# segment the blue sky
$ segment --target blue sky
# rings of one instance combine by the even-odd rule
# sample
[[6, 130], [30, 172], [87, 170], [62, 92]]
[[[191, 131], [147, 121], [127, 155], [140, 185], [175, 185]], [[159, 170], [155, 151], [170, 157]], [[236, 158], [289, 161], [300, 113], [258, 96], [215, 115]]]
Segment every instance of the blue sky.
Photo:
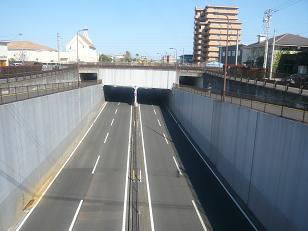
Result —
[[[193, 45], [194, 10], [195, 6], [203, 7], [207, 5], [235, 5], [240, 7], [240, 19], [243, 23], [242, 42], [248, 44], [256, 41], [256, 35], [263, 32], [262, 20], [265, 9], [271, 8], [280, 10], [273, 15], [272, 28], [276, 28], [278, 35], [285, 32], [303, 35], [308, 38], [308, 0], [262, 0], [254, 1], [250, 0], [216, 1], [186, 0], [81, 0], [47, 0], [43, 1], [35, 0], [26, 1], [5, 1], [1, 3], [1, 16], [2, 20], [0, 35], [0, 40], [6, 39], [15, 40], [19, 39], [32, 41], [56, 48], [56, 35], [58, 31], [61, 36], [61, 45], [62, 49], [77, 30], [85, 27], [89, 28], [89, 34], [100, 53], [113, 54], [120, 54], [127, 50], [134, 54], [146, 55], [152, 57], [158, 57], [157, 53], [171, 53], [169, 47], [176, 47], [182, 54], [183, 48], [185, 53], [192, 53]], [[17, 35], [22, 32], [22, 36]]]

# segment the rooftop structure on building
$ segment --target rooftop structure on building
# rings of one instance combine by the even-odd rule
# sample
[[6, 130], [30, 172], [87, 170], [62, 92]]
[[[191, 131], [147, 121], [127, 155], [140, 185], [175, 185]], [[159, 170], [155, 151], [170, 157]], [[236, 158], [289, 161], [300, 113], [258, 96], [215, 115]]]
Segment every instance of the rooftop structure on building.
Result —
[[195, 7], [195, 19], [194, 42], [194, 62], [198, 64], [213, 61], [217, 61], [219, 58], [219, 47], [227, 45], [227, 39], [229, 40], [228, 45], [234, 45], [240, 42], [241, 30], [241, 23], [238, 17], [239, 12], [239, 8], [235, 6], [207, 6], [204, 8]]

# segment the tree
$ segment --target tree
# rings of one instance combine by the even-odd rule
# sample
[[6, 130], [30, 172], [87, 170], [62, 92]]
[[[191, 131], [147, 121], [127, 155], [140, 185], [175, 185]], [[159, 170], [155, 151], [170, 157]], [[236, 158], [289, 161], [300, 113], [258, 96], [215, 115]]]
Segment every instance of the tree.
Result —
[[99, 61], [102, 62], [108, 62], [108, 63], [112, 62], [112, 58], [111, 57], [104, 54], [101, 54], [99, 57]]
[[124, 55], [124, 62], [131, 62], [132, 60], [131, 53], [128, 51], [126, 51]]
[[255, 64], [257, 68], [262, 68], [263, 66], [264, 57], [263, 56], [259, 56], [256, 60]]

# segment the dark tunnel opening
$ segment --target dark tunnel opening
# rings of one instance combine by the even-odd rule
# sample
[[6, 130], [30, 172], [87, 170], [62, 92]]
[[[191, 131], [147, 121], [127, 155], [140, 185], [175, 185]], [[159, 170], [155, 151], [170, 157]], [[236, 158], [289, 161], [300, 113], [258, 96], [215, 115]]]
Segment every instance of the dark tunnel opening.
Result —
[[103, 88], [104, 92], [105, 100], [111, 102], [121, 102], [130, 104], [130, 105], [134, 103], [134, 89], [130, 87], [118, 87], [106, 85], [105, 84]]
[[165, 103], [167, 99], [168, 95], [170, 91], [169, 89], [156, 89], [150, 88], [152, 89], [142, 88], [138, 88], [137, 95], [137, 99], [138, 103], [142, 104], [155, 105], [161, 105]]
[[201, 77], [194, 77], [184, 76], [180, 76], [179, 80], [179, 84], [182, 85], [186, 85], [195, 87], [199, 87], [202, 88], [203, 86], [203, 78]]
[[97, 73], [80, 73], [80, 77], [81, 81], [97, 81]]
[[[138, 88], [137, 91], [137, 103], [143, 104], [156, 105], [162, 105], [167, 99], [167, 97], [170, 91], [169, 89], [162, 89], [142, 88]], [[104, 91], [105, 100], [111, 102], [124, 102], [129, 104], [133, 104], [135, 99], [134, 98], [134, 88], [128, 87], [119, 87], [106, 85], [103, 87]]]

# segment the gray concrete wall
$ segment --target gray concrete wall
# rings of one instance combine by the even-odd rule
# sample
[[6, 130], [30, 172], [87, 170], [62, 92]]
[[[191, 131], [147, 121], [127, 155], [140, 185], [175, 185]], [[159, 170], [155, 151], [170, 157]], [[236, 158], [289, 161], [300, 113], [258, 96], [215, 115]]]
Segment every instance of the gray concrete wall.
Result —
[[0, 212], [0, 230], [6, 230], [15, 222], [17, 217], [21, 215], [22, 210], [33, 196], [37, 194], [37, 191], [48, 178], [54, 174], [80, 139], [88, 127], [95, 117], [104, 100], [103, 90], [101, 85], [87, 87], [53, 94], [12, 103], [4, 105], [0, 105]]
[[174, 83], [178, 83], [177, 82], [176, 70], [166, 70], [134, 69], [129, 69], [99, 68], [98, 73], [98, 79], [102, 79], [104, 85], [109, 85], [129, 87], [133, 87], [135, 86], [145, 88], [154, 88], [167, 89], [171, 89]]
[[246, 205], [264, 225], [269, 230], [308, 230], [308, 221], [306, 212], [308, 205], [308, 144], [307, 140], [308, 134], [308, 126], [302, 123], [286, 119], [225, 102], [217, 101], [213, 99], [176, 89], [173, 89], [169, 97], [169, 106], [179, 121], [218, 171]]

